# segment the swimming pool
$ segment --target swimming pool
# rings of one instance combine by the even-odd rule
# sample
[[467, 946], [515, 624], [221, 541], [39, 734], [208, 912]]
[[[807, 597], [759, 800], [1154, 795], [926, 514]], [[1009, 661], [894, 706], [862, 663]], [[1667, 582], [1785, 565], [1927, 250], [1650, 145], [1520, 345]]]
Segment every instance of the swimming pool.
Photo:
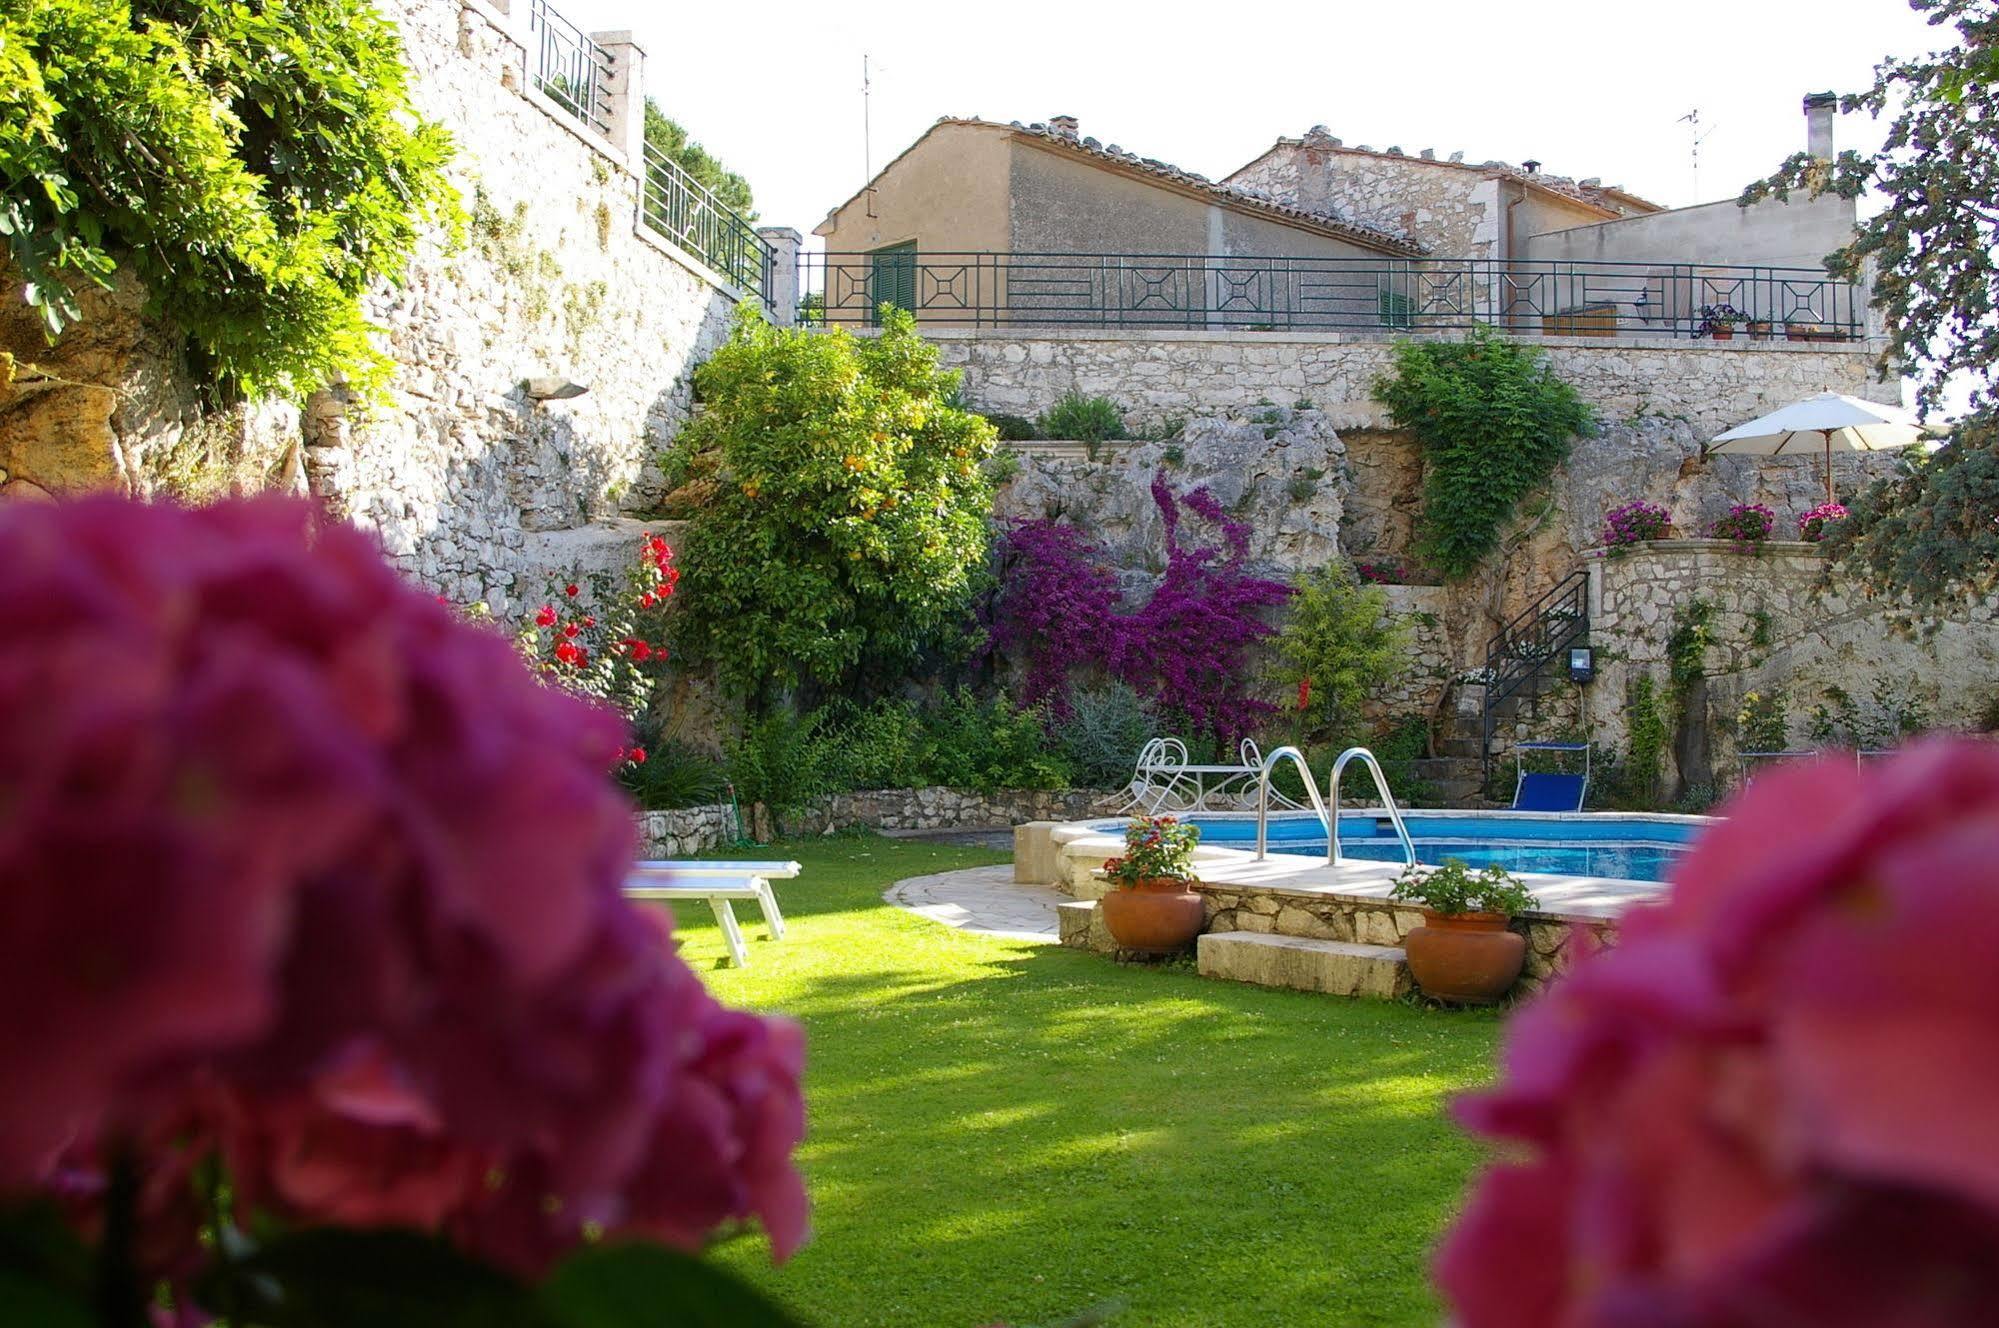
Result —
[[[1597, 877], [1663, 883], [1707, 823], [1701, 819], [1597, 814], [1554, 816], [1519, 813], [1428, 814], [1403, 813], [1419, 861], [1433, 864], [1455, 857], [1476, 868], [1496, 863], [1509, 871]], [[1370, 811], [1345, 811], [1339, 820], [1342, 857], [1358, 860], [1402, 862], [1403, 852], [1388, 817]], [[1314, 814], [1290, 814], [1269, 819], [1269, 852], [1323, 856], [1327, 853], [1326, 830]], [[1197, 815], [1185, 819], [1201, 828], [1203, 845], [1254, 851], [1255, 820], [1246, 815]], [[1117, 831], [1123, 822], [1105, 822], [1101, 829]]]

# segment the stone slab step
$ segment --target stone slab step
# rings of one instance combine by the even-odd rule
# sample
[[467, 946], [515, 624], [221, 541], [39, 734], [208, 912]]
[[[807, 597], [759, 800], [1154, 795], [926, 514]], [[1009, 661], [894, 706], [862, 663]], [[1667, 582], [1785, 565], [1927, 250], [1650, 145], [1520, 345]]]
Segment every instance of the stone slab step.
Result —
[[1396, 999], [1410, 990], [1412, 982], [1402, 948], [1243, 931], [1206, 933], [1197, 939], [1197, 967], [1203, 976], [1255, 984], [1349, 996]]

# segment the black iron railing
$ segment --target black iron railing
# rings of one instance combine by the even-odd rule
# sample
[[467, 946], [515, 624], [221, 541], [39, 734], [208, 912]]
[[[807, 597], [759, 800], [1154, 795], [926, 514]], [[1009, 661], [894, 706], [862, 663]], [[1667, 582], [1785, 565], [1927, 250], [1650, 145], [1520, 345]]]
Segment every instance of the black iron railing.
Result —
[[1565, 662], [1566, 649], [1589, 634], [1587, 568], [1572, 573], [1504, 626], [1488, 643], [1484, 664], [1476, 676], [1484, 691], [1481, 707], [1481, 765], [1488, 763], [1499, 706], [1555, 661]]
[[530, 38], [527, 55], [532, 86], [599, 134], [610, 134], [609, 105], [606, 84], [613, 64], [612, 57], [583, 31], [543, 0], [529, 0]]
[[748, 293], [768, 300], [772, 249], [748, 221], [717, 198], [656, 145], [648, 140], [644, 145], [644, 176], [640, 215], [647, 226], [673, 242]]
[[801, 258], [802, 309], [817, 323], [870, 323], [883, 302], [910, 309], [922, 323], [970, 326], [1073, 326], [1098, 328], [1423, 331], [1492, 325], [1519, 333], [1579, 337], [1632, 336], [1717, 337], [1752, 345], [1757, 339], [1852, 340], [1864, 333], [1865, 292], [1815, 269], [1676, 263], [1589, 263], [1560, 260], [1321, 258], [1144, 254], [926, 253], [902, 246], [872, 253], [814, 253]]

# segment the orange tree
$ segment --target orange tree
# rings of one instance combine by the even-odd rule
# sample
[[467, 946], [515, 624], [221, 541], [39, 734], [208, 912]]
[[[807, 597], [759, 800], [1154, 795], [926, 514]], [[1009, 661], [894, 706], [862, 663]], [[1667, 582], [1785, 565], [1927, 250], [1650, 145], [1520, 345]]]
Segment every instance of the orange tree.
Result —
[[828, 690], [848, 684], [865, 669], [879, 673], [909, 663], [962, 616], [986, 557], [993, 482], [987, 468], [997, 437], [988, 421], [953, 404], [959, 375], [938, 368], [934, 349], [918, 338], [910, 315], [884, 306], [880, 334], [866, 338], [770, 326], [753, 312], [740, 314], [732, 338], [695, 372], [695, 386], [704, 411], [683, 429], [661, 463], [691, 521], [677, 551], [688, 594], [676, 613], [675, 638], [684, 659], [709, 663], [728, 690], [760, 712], [800, 685]]

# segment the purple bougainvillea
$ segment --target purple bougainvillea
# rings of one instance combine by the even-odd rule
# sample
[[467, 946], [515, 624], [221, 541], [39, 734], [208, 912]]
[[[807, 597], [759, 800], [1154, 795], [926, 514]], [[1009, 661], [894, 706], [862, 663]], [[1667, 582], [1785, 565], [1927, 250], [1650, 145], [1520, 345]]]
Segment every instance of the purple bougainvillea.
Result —
[[[1199, 488], [1179, 498], [1156, 476], [1150, 489], [1165, 526], [1168, 561], [1162, 581], [1144, 603], [1127, 611], [1119, 602], [1116, 579], [1099, 550], [1076, 528], [1044, 520], [1019, 523], [1002, 540], [1002, 582], [990, 625], [990, 647], [1024, 664], [1023, 698], [1048, 701], [1059, 714], [1066, 709], [1068, 688], [1075, 675], [1094, 673], [1124, 681], [1165, 711], [1184, 714], [1195, 729], [1228, 741], [1247, 732], [1274, 707], [1252, 694], [1252, 652], [1273, 630], [1264, 613], [1287, 600], [1289, 587], [1247, 572], [1248, 528], [1229, 516], [1210, 492]], [[1189, 537], [1188, 515], [1212, 528], [1220, 542]]]

